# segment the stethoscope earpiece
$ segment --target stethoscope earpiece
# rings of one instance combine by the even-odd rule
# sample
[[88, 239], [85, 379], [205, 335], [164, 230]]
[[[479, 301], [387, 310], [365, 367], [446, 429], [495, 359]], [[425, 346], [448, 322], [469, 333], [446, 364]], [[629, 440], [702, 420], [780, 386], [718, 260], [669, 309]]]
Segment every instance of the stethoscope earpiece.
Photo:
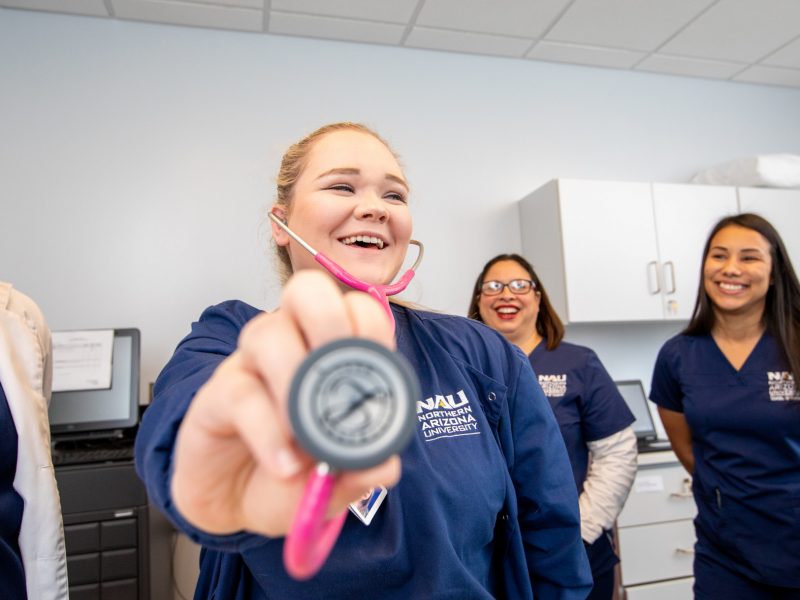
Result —
[[387, 285], [381, 284], [371, 284], [355, 277], [329, 258], [312, 247], [289, 227], [284, 220], [270, 210], [269, 215], [270, 219], [313, 256], [315, 260], [340, 281], [351, 288], [368, 293], [381, 304], [394, 325], [394, 319], [389, 306], [388, 296], [395, 295], [405, 290], [411, 281], [424, 255], [424, 247], [422, 243], [416, 240], [410, 240], [410, 244], [417, 246], [419, 251], [416, 261], [395, 283]]

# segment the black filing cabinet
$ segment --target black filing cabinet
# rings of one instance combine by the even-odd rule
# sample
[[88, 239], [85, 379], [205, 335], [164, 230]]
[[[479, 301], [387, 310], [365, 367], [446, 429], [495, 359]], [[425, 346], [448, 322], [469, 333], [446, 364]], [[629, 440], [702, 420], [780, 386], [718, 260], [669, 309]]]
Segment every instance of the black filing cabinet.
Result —
[[56, 477], [60, 493], [65, 533], [70, 600], [149, 600], [149, 575], [148, 504], [144, 487], [136, 475], [132, 460], [108, 463], [62, 466], [56, 466]]

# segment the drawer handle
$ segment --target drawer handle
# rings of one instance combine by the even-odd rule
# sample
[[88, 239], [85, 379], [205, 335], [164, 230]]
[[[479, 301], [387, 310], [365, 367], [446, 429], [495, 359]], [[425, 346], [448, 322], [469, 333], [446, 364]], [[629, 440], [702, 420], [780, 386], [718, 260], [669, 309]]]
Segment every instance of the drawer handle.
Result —
[[676, 554], [687, 555], [694, 555], [695, 553], [694, 549], [679, 547], [675, 549]]
[[670, 492], [670, 497], [677, 498], [693, 498], [693, 496], [692, 492], [672, 492], [671, 494]]
[[693, 498], [693, 494], [691, 489], [692, 483], [692, 479], [689, 477], [685, 477], [682, 482], [682, 490], [679, 492], [674, 492], [670, 493], [670, 497], [679, 498]]

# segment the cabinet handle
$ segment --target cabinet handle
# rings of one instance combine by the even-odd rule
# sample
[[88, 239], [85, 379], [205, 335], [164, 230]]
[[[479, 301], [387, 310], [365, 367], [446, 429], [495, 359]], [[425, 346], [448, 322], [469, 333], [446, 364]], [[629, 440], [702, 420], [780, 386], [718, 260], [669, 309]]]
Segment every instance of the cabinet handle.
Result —
[[693, 494], [691, 489], [692, 483], [692, 479], [689, 477], [685, 477], [682, 481], [682, 490], [679, 492], [674, 492], [670, 493], [670, 497], [677, 498], [693, 498]]
[[[661, 293], [661, 288], [659, 279], [658, 274], [658, 261], [650, 261], [648, 264], [648, 286], [650, 290], [651, 295], [655, 295]], [[655, 274], [655, 281], [656, 289], [653, 291], [652, 286], [653, 279], [650, 275]]]
[[694, 555], [695, 553], [694, 549], [690, 548], [685, 548], [679, 547], [675, 549], [675, 553], [677, 554], [686, 555]]
[[671, 494], [670, 492], [670, 497], [677, 498], [693, 498], [693, 494], [690, 492], [672, 492]]
[[670, 276], [671, 289], [665, 293], [671, 294], [675, 294], [676, 290], [675, 269], [673, 261], [668, 261], [664, 263], [665, 267], [669, 266]]

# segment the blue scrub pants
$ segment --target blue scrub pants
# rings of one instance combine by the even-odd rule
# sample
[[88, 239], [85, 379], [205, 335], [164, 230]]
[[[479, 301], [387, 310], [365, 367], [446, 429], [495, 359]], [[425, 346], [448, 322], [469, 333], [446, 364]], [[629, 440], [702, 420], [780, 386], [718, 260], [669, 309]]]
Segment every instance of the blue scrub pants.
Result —
[[736, 572], [715, 559], [714, 554], [695, 547], [698, 551], [694, 561], [694, 600], [800, 600], [800, 588], [785, 588], [767, 585], [751, 580]]
[[604, 573], [594, 576], [594, 584], [590, 594], [587, 596], [586, 600], [611, 600], [613, 597], [615, 578], [615, 572], [613, 568]]

